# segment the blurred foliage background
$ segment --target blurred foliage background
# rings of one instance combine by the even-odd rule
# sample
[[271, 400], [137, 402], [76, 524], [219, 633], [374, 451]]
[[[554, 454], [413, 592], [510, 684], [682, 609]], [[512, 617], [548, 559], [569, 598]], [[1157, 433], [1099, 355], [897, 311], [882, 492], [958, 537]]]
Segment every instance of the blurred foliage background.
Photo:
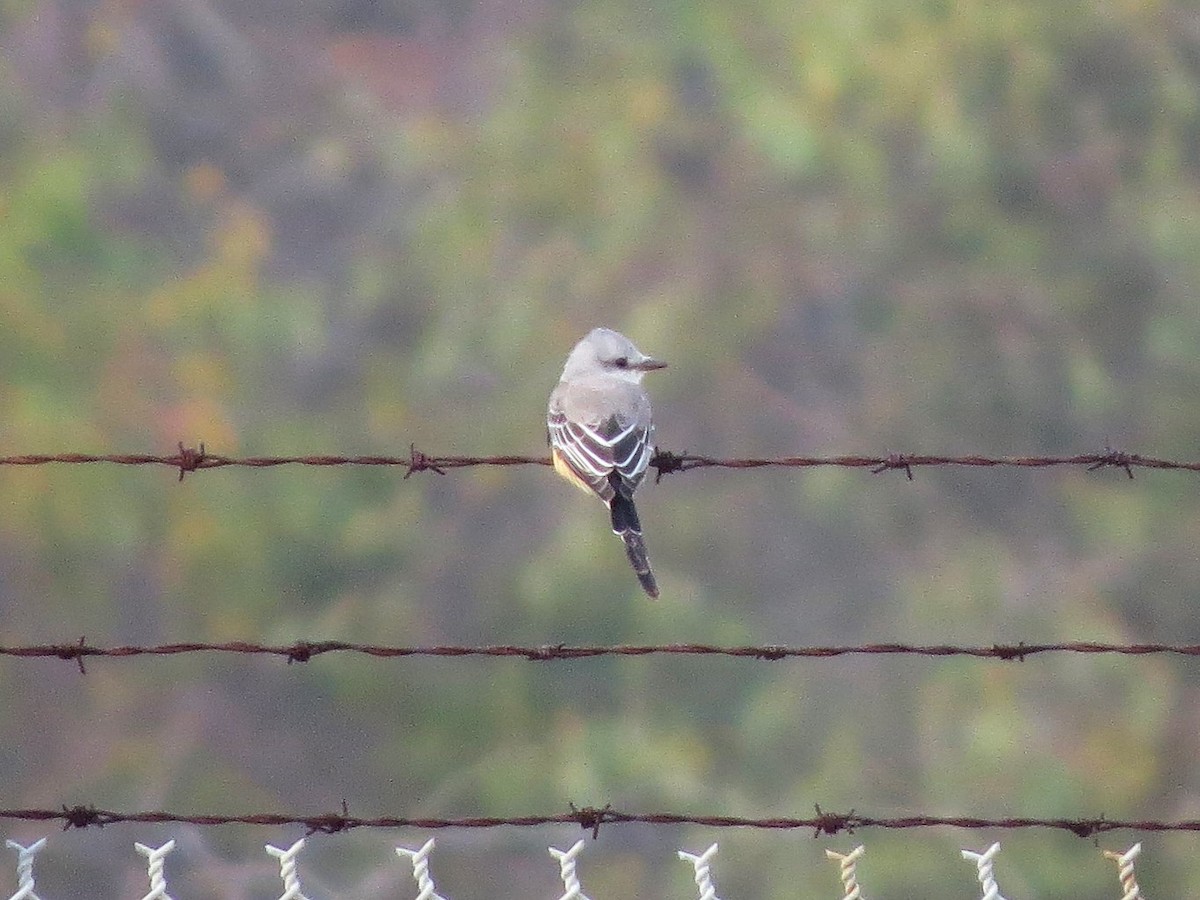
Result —
[[[0, 0], [0, 452], [172, 452], [179, 441], [228, 454], [542, 452], [544, 403], [570, 346], [594, 324], [615, 326], [672, 366], [649, 380], [662, 448], [717, 454], [1097, 451], [1105, 446], [1194, 459], [1200, 444], [1200, 11], [1182, 0], [675, 3], [413, 0]], [[1200, 641], [1199, 484], [1184, 474], [919, 470], [915, 481], [854, 471], [696, 472], [643, 488], [640, 506], [664, 599], [642, 598], [600, 508], [538, 468], [413, 476], [387, 470], [219, 470], [177, 481], [169, 470], [47, 467], [0, 470], [0, 643], [335, 639], [391, 643]], [[176, 657], [123, 662], [0, 661], [0, 807], [72, 805], [226, 813], [268, 810], [414, 816], [559, 812], [569, 804], [735, 815], [808, 815], [814, 806], [873, 815], [938, 814], [1192, 818], [1200, 817], [1200, 671], [1185, 659], [1040, 658], [1017, 664], [870, 658], [772, 663], [666, 658], [567, 662], [321, 659], [290, 668], [273, 659]], [[751, 900], [836, 895], [836, 872], [820, 850], [868, 844], [861, 874], [872, 898], [972, 896], [975, 874], [956, 852], [1004, 837], [999, 880], [1009, 896], [1116, 896], [1115, 870], [1088, 840], [1038, 833], [876, 832], [840, 837], [607, 827], [583, 859], [584, 886], [591, 897], [689, 897], [692, 873], [672, 853], [718, 840], [721, 895]], [[130, 844], [179, 838], [168, 864], [174, 896], [276, 897], [277, 867], [256, 848], [300, 836], [253, 829], [115, 828], [56, 836], [37, 864], [42, 897], [140, 895], [146, 877]], [[556, 882], [546, 843], [568, 846], [573, 829], [439, 834], [438, 890], [456, 898], [553, 896]], [[412, 880], [388, 847], [426, 835], [359, 833], [310, 839], [304, 883], [310, 896], [408, 896]], [[1152, 836], [1138, 874], [1148, 893], [1166, 897], [1200, 892], [1194, 836]], [[5, 823], [6, 837], [34, 840], [47, 830]]]

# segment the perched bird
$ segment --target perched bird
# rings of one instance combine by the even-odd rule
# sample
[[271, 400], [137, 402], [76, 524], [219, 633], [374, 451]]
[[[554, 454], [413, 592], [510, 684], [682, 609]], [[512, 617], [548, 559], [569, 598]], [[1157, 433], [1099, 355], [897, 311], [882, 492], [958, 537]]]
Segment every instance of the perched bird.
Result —
[[632, 495], [645, 476], [652, 452], [651, 437], [653, 429], [650, 400], [640, 383], [647, 372], [665, 367], [665, 363], [645, 355], [625, 336], [608, 328], [595, 328], [579, 341], [568, 356], [560, 381], [550, 395], [547, 416], [549, 441], [555, 470], [570, 483], [605, 502], [610, 511], [613, 531], [624, 541], [625, 551], [643, 589], [653, 599], [660, 595], [649, 561]]

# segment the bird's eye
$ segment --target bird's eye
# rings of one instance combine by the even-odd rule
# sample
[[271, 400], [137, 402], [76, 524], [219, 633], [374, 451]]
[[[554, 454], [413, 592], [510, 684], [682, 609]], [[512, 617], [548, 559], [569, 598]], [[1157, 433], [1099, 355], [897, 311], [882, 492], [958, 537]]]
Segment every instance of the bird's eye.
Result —
[[623, 369], [628, 367], [629, 361], [627, 357], [620, 357], [614, 360], [614, 364], [619, 368]]

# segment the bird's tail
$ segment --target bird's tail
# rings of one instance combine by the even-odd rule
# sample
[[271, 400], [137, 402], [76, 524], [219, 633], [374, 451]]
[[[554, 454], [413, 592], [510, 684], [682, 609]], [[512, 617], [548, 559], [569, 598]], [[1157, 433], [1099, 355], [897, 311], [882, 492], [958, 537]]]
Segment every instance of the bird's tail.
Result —
[[636, 509], [631, 498], [617, 492], [610, 505], [613, 532], [623, 539], [627, 556], [644, 591], [653, 599], [657, 599], [659, 591], [655, 578], [651, 569]]

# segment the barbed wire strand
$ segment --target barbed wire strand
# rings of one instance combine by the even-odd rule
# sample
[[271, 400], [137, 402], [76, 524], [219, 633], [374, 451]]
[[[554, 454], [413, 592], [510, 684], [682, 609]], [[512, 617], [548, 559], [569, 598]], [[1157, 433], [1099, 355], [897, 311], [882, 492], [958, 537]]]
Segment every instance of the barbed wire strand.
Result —
[[169, 656], [198, 653], [224, 653], [283, 657], [288, 663], [303, 663], [325, 654], [350, 653], [379, 658], [423, 657], [514, 657], [537, 663], [598, 657], [667, 655], [745, 658], [760, 661], [779, 661], [789, 659], [821, 659], [861, 655], [887, 655], [933, 657], [960, 657], [1020, 662], [1030, 657], [1051, 654], [1116, 655], [1132, 656], [1169, 655], [1200, 658], [1200, 644], [1126, 643], [1077, 642], [994, 644], [989, 646], [929, 645], [896, 643], [826, 646], [796, 646], [774, 645], [725, 646], [691, 643], [656, 645], [457, 645], [393, 646], [337, 641], [302, 641], [280, 645], [266, 645], [247, 641], [170, 643], [154, 645], [98, 646], [80, 638], [77, 642], [0, 647], [0, 656], [24, 659], [52, 658], [76, 662], [82, 668], [88, 658], [129, 658], [145, 656]]
[[[656, 471], [656, 481], [669, 474], [704, 468], [742, 469], [834, 467], [867, 469], [876, 474], [894, 470], [903, 471], [911, 481], [915, 467], [1026, 468], [1079, 467], [1092, 471], [1105, 468], [1117, 468], [1133, 479], [1135, 468], [1200, 472], [1200, 461], [1179, 461], [1106, 448], [1103, 452], [1058, 456], [958, 455], [891, 453], [880, 455], [795, 456], [763, 458], [723, 458], [657, 449], [649, 463]], [[74, 452], [46, 454], [19, 454], [0, 457], [0, 466], [16, 467], [55, 464], [107, 464], [129, 466], [157, 465], [177, 469], [181, 482], [185, 474], [202, 470], [233, 467], [242, 468], [366, 466], [405, 468], [405, 479], [417, 472], [431, 471], [440, 475], [458, 468], [551, 465], [548, 456], [503, 455], [482, 456], [430, 455], [410, 446], [408, 455], [311, 455], [235, 457], [209, 453], [203, 442], [197, 447], [186, 447], [180, 441], [177, 453], [167, 455], [145, 454], [97, 454]]]
[[1200, 832], [1200, 819], [1167, 821], [1150, 819], [1126, 820], [1104, 818], [1048, 818], [909, 815], [900, 817], [875, 817], [854, 813], [829, 813], [817, 808], [815, 816], [754, 818], [722, 815], [697, 815], [660, 812], [648, 813], [623, 812], [608, 806], [601, 808], [571, 806], [568, 812], [517, 816], [417, 817], [352, 817], [344, 807], [341, 812], [305, 816], [291, 813], [187, 814], [164, 811], [121, 812], [82, 805], [58, 808], [0, 809], [0, 820], [61, 822], [64, 830], [110, 825], [119, 823], [184, 824], [199, 826], [243, 825], [280, 827], [301, 826], [310, 834], [333, 834], [360, 828], [477, 829], [575, 824], [597, 836], [602, 826], [635, 823], [656, 826], [692, 825], [713, 828], [744, 828], [774, 830], [812, 829], [814, 837], [854, 832], [865, 827], [890, 830], [937, 827], [1004, 830], [1027, 829], [1049, 829], [1069, 832], [1083, 838], [1115, 831], [1154, 832]]

